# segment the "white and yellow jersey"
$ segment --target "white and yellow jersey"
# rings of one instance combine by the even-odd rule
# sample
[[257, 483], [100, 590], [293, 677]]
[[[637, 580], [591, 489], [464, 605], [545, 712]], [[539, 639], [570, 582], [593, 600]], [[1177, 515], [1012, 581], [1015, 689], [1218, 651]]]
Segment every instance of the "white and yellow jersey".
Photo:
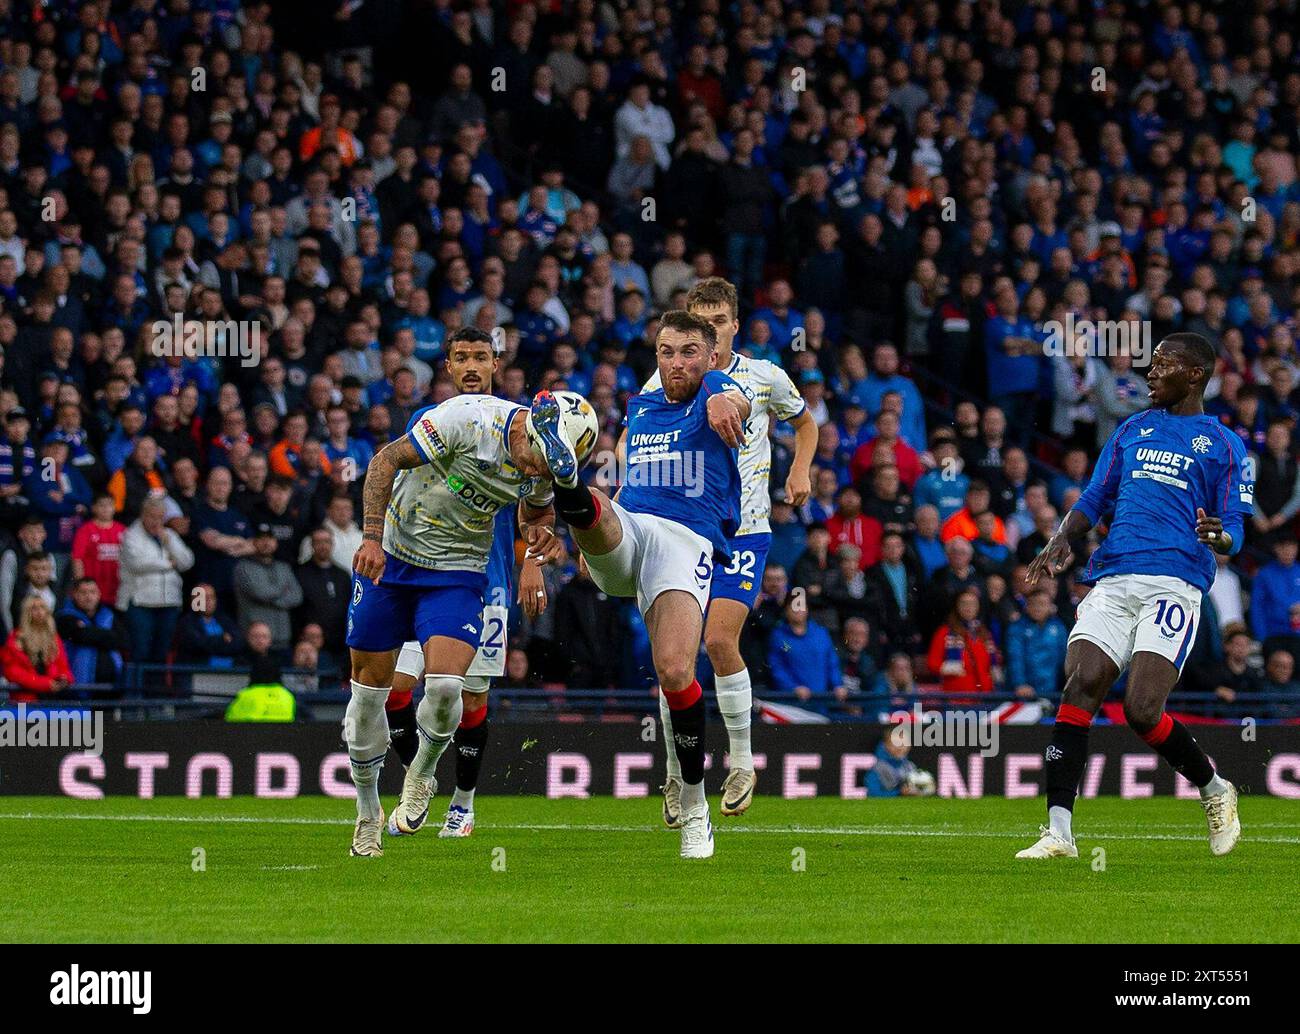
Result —
[[526, 408], [490, 395], [461, 395], [415, 413], [406, 434], [426, 464], [399, 472], [385, 517], [383, 547], [391, 556], [418, 567], [435, 570], [486, 571], [498, 513], [524, 499], [540, 507], [550, 502], [552, 491], [548, 480], [523, 476], [511, 459], [507, 435], [514, 419], [525, 420]]
[[[782, 368], [768, 361], [749, 358], [737, 352], [724, 372], [738, 383], [751, 403], [751, 413], [745, 424], [745, 441], [739, 451], [738, 464], [741, 481], [741, 515], [737, 536], [770, 532], [771, 501], [769, 483], [771, 468], [771, 444], [769, 436], [772, 414], [778, 421], [791, 420], [807, 408], [792, 380]], [[642, 387], [642, 392], [653, 391], [663, 386], [657, 369]]]

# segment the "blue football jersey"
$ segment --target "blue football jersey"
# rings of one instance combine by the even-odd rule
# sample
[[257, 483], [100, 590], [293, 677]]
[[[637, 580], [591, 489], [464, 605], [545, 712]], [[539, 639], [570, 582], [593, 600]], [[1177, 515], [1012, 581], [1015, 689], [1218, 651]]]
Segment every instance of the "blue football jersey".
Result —
[[739, 526], [740, 482], [736, 449], [728, 447], [708, 424], [707, 403], [709, 396], [728, 389], [742, 391], [738, 383], [721, 371], [710, 370], [693, 398], [680, 402], [667, 401], [662, 387], [630, 398], [627, 405], [626, 478], [617, 500], [626, 510], [659, 516], [682, 524], [710, 541], [719, 557], [730, 560], [727, 542]]
[[[504, 506], [495, 517], [493, 544], [489, 554], [486, 571], [487, 583], [483, 594], [485, 605], [510, 607], [512, 603], [513, 571], [515, 561], [514, 508]], [[436, 408], [436, 404], [422, 407], [413, 414], [405, 430], [408, 434], [424, 414]]]
[[1177, 577], [1207, 592], [1215, 577], [1216, 561], [1210, 548], [1198, 540], [1195, 529], [1197, 508], [1222, 520], [1237, 552], [1243, 540], [1244, 518], [1253, 513], [1255, 465], [1240, 439], [1208, 415], [1178, 416], [1160, 407], [1135, 414], [1120, 425], [1102, 450], [1091, 480], [1075, 506], [1094, 523], [1107, 518], [1109, 533], [1090, 559], [1081, 580], [1089, 584], [1109, 575], [1142, 574]]

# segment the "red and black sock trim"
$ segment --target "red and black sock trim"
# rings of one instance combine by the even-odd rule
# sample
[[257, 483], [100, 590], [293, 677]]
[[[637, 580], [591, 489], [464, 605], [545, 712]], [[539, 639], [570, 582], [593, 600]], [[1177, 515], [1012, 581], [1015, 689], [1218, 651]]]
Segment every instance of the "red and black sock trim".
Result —
[[693, 785], [702, 782], [704, 774], [706, 712], [701, 688], [698, 681], [694, 681], [683, 690], [672, 692], [664, 691], [672, 716], [674, 746], [685, 783]]
[[485, 703], [476, 709], [464, 711], [453, 741], [456, 751], [456, 783], [458, 790], [471, 791], [476, 788], [482, 765], [488, 734], [488, 707]]

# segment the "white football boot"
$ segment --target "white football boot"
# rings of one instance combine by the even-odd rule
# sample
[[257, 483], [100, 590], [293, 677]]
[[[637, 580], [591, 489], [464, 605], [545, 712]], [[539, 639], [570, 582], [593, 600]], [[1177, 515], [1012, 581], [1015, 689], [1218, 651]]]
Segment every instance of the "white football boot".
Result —
[[474, 811], [452, 804], [448, 809], [443, 827], [438, 834], [439, 838], [468, 837], [472, 834], [474, 827]]
[[1227, 782], [1227, 789], [1222, 793], [1201, 799], [1201, 804], [1206, 813], [1208, 823], [1210, 848], [1213, 855], [1218, 856], [1226, 855], [1235, 847], [1240, 837], [1241, 831], [1238, 809], [1238, 794], [1234, 785]]
[[1041, 826], [1040, 831], [1040, 839], [1032, 846], [1018, 852], [1015, 857], [1019, 859], [1044, 859], [1061, 857], [1078, 858], [1078, 851], [1073, 839], [1066, 839], [1048, 826]]
[[736, 816], [744, 813], [751, 805], [757, 780], [756, 773], [753, 769], [735, 769], [729, 773], [722, 787], [721, 811], [724, 816]]
[[681, 798], [682, 784], [680, 779], [669, 776], [662, 787], [663, 798], [662, 815], [666, 826], [671, 829], [681, 829]]
[[387, 832], [391, 836], [413, 835], [421, 829], [428, 817], [430, 798], [437, 793], [437, 782], [435, 778], [426, 781], [416, 778], [408, 768], [404, 781], [400, 799], [388, 823]]
[[714, 856], [714, 837], [707, 803], [686, 814], [682, 814], [680, 827], [681, 833], [681, 843], [680, 856], [685, 859], [704, 859]]
[[382, 857], [381, 832], [384, 826], [384, 814], [381, 808], [378, 820], [370, 820], [359, 817], [356, 823], [350, 853], [352, 857]]

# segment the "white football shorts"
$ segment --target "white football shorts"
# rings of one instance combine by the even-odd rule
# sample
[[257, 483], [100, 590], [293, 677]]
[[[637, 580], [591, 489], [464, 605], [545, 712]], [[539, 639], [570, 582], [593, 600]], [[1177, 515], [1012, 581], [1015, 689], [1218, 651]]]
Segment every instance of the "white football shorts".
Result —
[[[479, 646], [466, 674], [466, 688], [473, 693], [487, 690], [487, 679], [504, 676], [507, 647], [506, 643], [508, 619], [508, 607], [488, 605], [483, 608], [481, 637]], [[424, 673], [424, 661], [422, 645], [415, 641], [408, 641], [401, 647], [396, 666], [396, 672], [418, 679]]]
[[621, 523], [623, 534], [621, 543], [610, 553], [596, 556], [583, 552], [593, 580], [602, 591], [613, 596], [635, 598], [643, 616], [657, 597], [667, 591], [677, 590], [689, 593], [696, 598], [702, 613], [707, 609], [713, 568], [713, 546], [708, 540], [681, 524], [656, 515], [629, 512], [616, 501], [610, 501]]
[[1070, 642], [1081, 639], [1094, 643], [1108, 655], [1122, 672], [1135, 652], [1155, 653], [1169, 660], [1180, 672], [1195, 640], [1203, 594], [1200, 589], [1174, 577], [1130, 574], [1101, 577], [1078, 606], [1076, 623], [1069, 637]]

